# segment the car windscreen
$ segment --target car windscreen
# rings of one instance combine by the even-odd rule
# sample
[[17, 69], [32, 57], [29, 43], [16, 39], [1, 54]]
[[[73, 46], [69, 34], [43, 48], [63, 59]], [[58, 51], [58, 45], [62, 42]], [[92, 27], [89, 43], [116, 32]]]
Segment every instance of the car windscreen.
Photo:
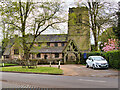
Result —
[[92, 57], [94, 61], [95, 60], [100, 60], [98, 61], [102, 60], [106, 60], [102, 57]]

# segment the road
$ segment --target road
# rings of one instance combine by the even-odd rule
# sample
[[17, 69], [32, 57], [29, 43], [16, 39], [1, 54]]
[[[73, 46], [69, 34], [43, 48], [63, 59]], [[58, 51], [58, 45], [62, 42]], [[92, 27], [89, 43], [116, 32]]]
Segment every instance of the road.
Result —
[[2, 73], [2, 78], [0, 78], [0, 84], [2, 81], [2, 88], [118, 88], [118, 78], [113, 78], [97, 77], [88, 77], [72, 76], [67, 76], [51, 75], [37, 74], [33, 74], [17, 73], [4, 72], [0, 72], [0, 74]]

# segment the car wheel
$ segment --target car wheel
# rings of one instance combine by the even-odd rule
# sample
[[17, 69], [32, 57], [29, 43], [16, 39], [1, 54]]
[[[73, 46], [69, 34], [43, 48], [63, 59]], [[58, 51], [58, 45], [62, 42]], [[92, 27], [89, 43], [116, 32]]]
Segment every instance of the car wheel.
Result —
[[89, 68], [89, 66], [90, 65], [86, 64], [86, 68]]
[[93, 66], [92, 66], [95, 71], [96, 68], [94, 64], [93, 63]]
[[107, 70], [109, 69], [107, 68], [106, 68]]

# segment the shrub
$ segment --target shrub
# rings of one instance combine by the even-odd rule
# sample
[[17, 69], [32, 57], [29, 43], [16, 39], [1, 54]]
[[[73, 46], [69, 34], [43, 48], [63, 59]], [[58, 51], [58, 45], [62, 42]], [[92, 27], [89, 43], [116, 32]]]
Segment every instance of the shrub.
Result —
[[120, 50], [114, 50], [116, 51], [111, 51], [104, 53], [104, 56], [108, 61], [110, 67], [116, 69], [120, 69]]

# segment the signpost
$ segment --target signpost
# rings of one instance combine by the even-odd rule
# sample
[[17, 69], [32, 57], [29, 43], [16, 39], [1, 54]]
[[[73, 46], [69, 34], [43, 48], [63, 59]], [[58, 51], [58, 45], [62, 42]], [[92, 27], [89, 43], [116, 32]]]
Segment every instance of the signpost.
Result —
[[85, 52], [84, 54], [84, 59], [86, 59], [87, 58], [87, 54]]

